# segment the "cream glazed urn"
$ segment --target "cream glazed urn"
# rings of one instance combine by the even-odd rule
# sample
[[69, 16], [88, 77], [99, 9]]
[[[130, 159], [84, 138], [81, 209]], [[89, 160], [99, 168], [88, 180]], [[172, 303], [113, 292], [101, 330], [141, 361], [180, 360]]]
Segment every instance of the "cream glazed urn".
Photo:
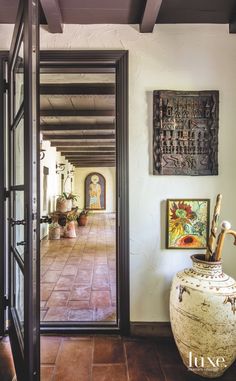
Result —
[[170, 297], [170, 317], [171, 325], [176, 344], [185, 365], [187, 368], [200, 376], [211, 378], [220, 377], [226, 370], [236, 360], [236, 281], [232, 278], [222, 272], [222, 262], [205, 262], [203, 254], [191, 255], [193, 263], [193, 267], [177, 273], [172, 282]]

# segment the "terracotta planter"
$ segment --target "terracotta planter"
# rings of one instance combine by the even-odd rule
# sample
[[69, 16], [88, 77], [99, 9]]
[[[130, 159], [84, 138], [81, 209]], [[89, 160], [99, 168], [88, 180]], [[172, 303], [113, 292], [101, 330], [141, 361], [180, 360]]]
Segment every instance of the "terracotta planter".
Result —
[[75, 223], [74, 221], [69, 221], [71, 222], [68, 222], [65, 228], [64, 233], [65, 237], [68, 238], [76, 238]]
[[235, 280], [222, 272], [222, 266], [221, 262], [208, 262], [204, 261], [204, 255], [199, 254], [191, 256], [193, 263], [193, 267], [180, 272], [174, 277], [171, 289], [170, 300], [170, 315], [171, 325], [175, 340], [181, 356], [185, 365], [192, 371], [200, 376], [209, 378], [220, 377], [225, 371], [236, 360], [236, 284]]
[[63, 199], [58, 198], [56, 202], [56, 210], [59, 212], [63, 213], [67, 212], [68, 206], [67, 201], [69, 200]]
[[49, 239], [52, 240], [56, 240], [60, 239], [61, 235], [61, 231], [60, 227], [55, 227], [57, 228], [49, 228]]
[[86, 226], [87, 224], [88, 217], [86, 215], [82, 215], [78, 217], [77, 221], [79, 226]]

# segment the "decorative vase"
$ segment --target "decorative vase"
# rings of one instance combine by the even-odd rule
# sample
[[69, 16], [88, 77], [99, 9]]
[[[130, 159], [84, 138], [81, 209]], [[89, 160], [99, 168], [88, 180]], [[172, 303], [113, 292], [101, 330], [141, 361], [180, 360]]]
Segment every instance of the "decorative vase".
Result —
[[66, 205], [67, 210], [65, 211], [71, 211], [72, 209], [72, 199], [68, 199], [67, 198], [66, 203], [67, 207]]
[[69, 221], [71, 222], [68, 222], [65, 228], [65, 229], [64, 233], [66, 238], [76, 238], [75, 223], [74, 221]]
[[69, 201], [63, 198], [57, 198], [56, 203], [56, 210], [59, 212], [63, 213], [67, 212], [68, 206], [67, 201]]
[[60, 227], [52, 227], [54, 228], [49, 228], [49, 240], [56, 240], [60, 239], [61, 235], [61, 231]]
[[193, 267], [177, 273], [173, 280], [171, 289], [170, 300], [170, 315], [171, 325], [176, 344], [184, 363], [189, 369], [200, 376], [209, 378], [220, 377], [225, 371], [236, 360], [236, 284], [235, 280], [222, 272], [222, 262], [208, 262], [204, 261], [204, 255], [198, 254], [190, 256], [193, 262]]
[[85, 215], [80, 215], [77, 219], [78, 225], [81, 226], [86, 226], [88, 217]]

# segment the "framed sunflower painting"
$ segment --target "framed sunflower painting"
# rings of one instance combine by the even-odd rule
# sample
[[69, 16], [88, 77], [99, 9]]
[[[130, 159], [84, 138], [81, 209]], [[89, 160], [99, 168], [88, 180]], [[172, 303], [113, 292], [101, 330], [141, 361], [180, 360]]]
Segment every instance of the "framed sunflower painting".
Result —
[[209, 231], [209, 215], [210, 199], [167, 199], [167, 237], [166, 243], [168, 249], [206, 249]]

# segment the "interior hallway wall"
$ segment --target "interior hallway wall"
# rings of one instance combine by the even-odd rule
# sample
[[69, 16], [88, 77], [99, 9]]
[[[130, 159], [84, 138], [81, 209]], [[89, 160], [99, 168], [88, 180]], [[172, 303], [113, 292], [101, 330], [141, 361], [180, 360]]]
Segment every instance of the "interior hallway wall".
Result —
[[[75, 183], [74, 181], [75, 187], [75, 194], [79, 194], [78, 201], [78, 205], [81, 210], [85, 207], [85, 179], [88, 174], [93, 172], [97, 172], [101, 174], [105, 177], [106, 183], [106, 209], [101, 211], [104, 212], [111, 213], [116, 211], [116, 172], [115, 168], [111, 167], [105, 167], [99, 168], [101, 167], [81, 168], [75, 168]], [[95, 211], [98, 212], [100, 211]]]
[[[67, 171], [73, 168], [65, 158], [58, 152], [57, 152], [55, 147], [51, 147], [49, 141], [43, 141], [43, 149], [45, 149], [45, 155], [44, 159], [40, 161], [40, 177], [41, 181], [40, 186], [40, 192], [41, 198], [40, 202], [41, 212], [41, 216], [46, 215], [56, 210], [56, 199], [61, 193], [61, 174], [56, 174], [56, 163], [65, 163], [65, 168], [63, 172], [64, 176], [64, 191], [69, 193], [71, 190], [71, 185], [70, 180], [67, 176]], [[43, 167], [46, 167], [48, 169], [47, 184], [47, 209], [44, 208], [43, 195], [44, 194], [43, 187]], [[48, 224], [40, 224], [40, 230], [41, 238], [45, 237], [48, 233]]]
[[[157, 25], [152, 34], [139, 34], [138, 26], [118, 25], [65, 25], [64, 34], [49, 34], [43, 27], [41, 31], [41, 49], [129, 49], [129, 122], [130, 140], [129, 144], [130, 156], [130, 264], [131, 286], [131, 321], [169, 321], [168, 305], [171, 279], [177, 271], [191, 265], [190, 256], [195, 251], [165, 250], [165, 203], [167, 198], [210, 198], [213, 204], [217, 193], [223, 192], [223, 202], [221, 218], [231, 221], [233, 227], [236, 228], [236, 206], [235, 199], [236, 177], [235, 171], [236, 155], [235, 145], [236, 137], [236, 109], [235, 105], [236, 93], [236, 35], [228, 33], [228, 25]], [[186, 90], [220, 90], [219, 176], [196, 177], [178, 176], [152, 176], [152, 91], [159, 89]], [[224, 252], [224, 270], [236, 278], [236, 265], [235, 267], [236, 250], [229, 237]], [[10, 44], [11, 26], [0, 25], [0, 49], [8, 49]]]

